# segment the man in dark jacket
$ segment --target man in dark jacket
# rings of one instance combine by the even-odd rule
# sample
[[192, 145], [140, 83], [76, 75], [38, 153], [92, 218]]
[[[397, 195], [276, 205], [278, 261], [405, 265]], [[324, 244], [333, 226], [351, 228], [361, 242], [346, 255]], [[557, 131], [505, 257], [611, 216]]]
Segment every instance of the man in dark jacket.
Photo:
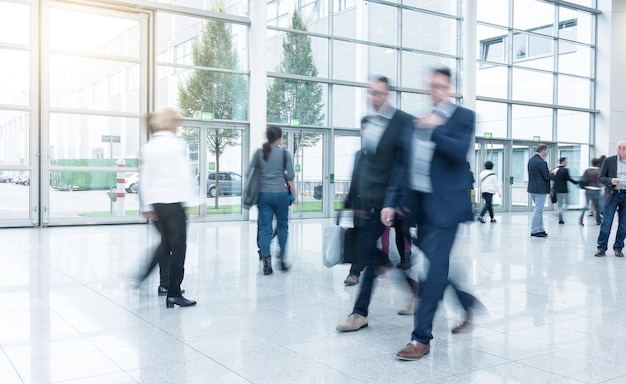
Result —
[[559, 160], [559, 166], [556, 171], [554, 177], [554, 182], [553, 187], [557, 197], [557, 209], [559, 221], [559, 224], [564, 224], [563, 217], [563, 211], [567, 208], [568, 198], [568, 188], [567, 181], [571, 182], [578, 185], [578, 181], [572, 179], [569, 173], [567, 166], [567, 158], [562, 156]]
[[360, 173], [352, 183], [358, 192], [356, 198], [350, 198], [350, 206], [362, 213], [361, 217], [356, 216], [355, 225], [358, 229], [356, 250], [359, 264], [366, 265], [361, 281], [359, 294], [352, 311], [347, 320], [337, 325], [336, 329], [341, 332], [356, 331], [368, 325], [368, 309], [372, 294], [374, 281], [377, 275], [388, 261], [387, 257], [376, 245], [386, 226], [380, 221], [384, 212], [393, 211], [398, 204], [407, 168], [406, 163], [407, 139], [414, 129], [412, 116], [391, 106], [388, 101], [389, 97], [389, 80], [384, 77], [378, 77], [369, 83], [368, 100], [375, 113], [371, 115], [363, 133], [361, 154], [359, 164]]
[[528, 161], [528, 174], [529, 180], [527, 190], [534, 204], [534, 210], [531, 223], [531, 236], [536, 237], [547, 237], [543, 224], [543, 213], [546, 197], [550, 192], [550, 180], [553, 179], [552, 170], [548, 169], [545, 159], [548, 153], [548, 147], [544, 144], [539, 144], [536, 148], [536, 154]]
[[604, 256], [607, 249], [609, 234], [610, 234], [613, 220], [616, 210], [618, 213], [618, 227], [615, 240], [613, 244], [613, 249], [616, 257], [623, 257], [624, 255], [622, 251], [626, 234], [626, 140], [622, 140], [617, 143], [617, 155], [608, 157], [604, 161], [598, 178], [599, 182], [605, 186], [605, 197], [602, 223], [598, 237], [596, 257]]

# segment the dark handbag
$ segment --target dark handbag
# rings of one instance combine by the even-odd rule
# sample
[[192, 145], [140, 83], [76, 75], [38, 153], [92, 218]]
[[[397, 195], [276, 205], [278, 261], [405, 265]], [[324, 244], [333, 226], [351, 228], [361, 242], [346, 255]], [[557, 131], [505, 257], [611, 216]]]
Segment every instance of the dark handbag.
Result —
[[556, 204], [557, 202], [557, 194], [555, 190], [553, 189], [552, 188], [550, 195], [550, 199], [553, 204]]
[[[258, 196], [260, 185], [260, 168], [253, 165], [251, 165], [246, 178], [243, 190], [242, 203], [244, 209], [249, 209], [257, 203]], [[253, 159], [252, 164], [256, 164]], [[254, 155], [257, 156], [258, 152]]]

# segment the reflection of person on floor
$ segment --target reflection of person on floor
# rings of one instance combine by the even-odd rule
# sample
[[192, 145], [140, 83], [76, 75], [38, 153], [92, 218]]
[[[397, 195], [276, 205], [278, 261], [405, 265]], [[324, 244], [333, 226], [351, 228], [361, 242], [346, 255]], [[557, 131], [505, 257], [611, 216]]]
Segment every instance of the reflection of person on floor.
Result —
[[152, 134], [150, 141], [142, 147], [141, 152], [139, 172], [141, 214], [147, 219], [154, 222], [161, 236], [161, 242], [150, 265], [150, 271], [157, 261], [162, 267], [161, 285], [167, 274], [168, 279], [166, 307], [171, 308], [177, 305], [183, 307], [196, 305], [196, 301], [189, 300], [182, 296], [181, 285], [184, 275], [184, 269], [187, 241], [187, 217], [183, 203], [190, 201], [192, 195], [191, 178], [188, 172], [187, 144], [176, 135], [182, 117], [178, 111], [172, 108], [166, 108], [148, 117]]

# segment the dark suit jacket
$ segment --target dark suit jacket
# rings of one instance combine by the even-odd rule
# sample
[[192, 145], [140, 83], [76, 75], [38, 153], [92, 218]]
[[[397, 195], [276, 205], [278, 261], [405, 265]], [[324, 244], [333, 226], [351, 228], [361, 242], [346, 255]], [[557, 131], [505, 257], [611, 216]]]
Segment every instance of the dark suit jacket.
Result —
[[[436, 227], [445, 228], [452, 228], [463, 222], [473, 221], [473, 215], [469, 191], [472, 187], [472, 179], [467, 161], [467, 155], [474, 132], [475, 123], [474, 112], [458, 105], [455, 110], [445, 124], [434, 129], [431, 138], [435, 145], [430, 170], [432, 193], [421, 193], [416, 195], [410, 191], [410, 184], [407, 180], [405, 191], [404, 208], [417, 213], [416, 222], [426, 220]], [[412, 153], [409, 161], [412, 165]], [[418, 217], [422, 214], [426, 217]], [[418, 201], [414, 201], [417, 197]]]
[[359, 168], [360, 173], [352, 183], [359, 183], [355, 186], [358, 193], [357, 203], [353, 204], [351, 199], [352, 208], [359, 209], [381, 209], [385, 207], [395, 208], [399, 202], [399, 198], [406, 175], [407, 169], [406, 159], [407, 145], [406, 136], [413, 131], [413, 117], [405, 112], [396, 110], [380, 139], [375, 153], [371, 153], [366, 150], [361, 151]]
[[568, 189], [567, 182], [571, 182], [578, 185], [578, 181], [572, 179], [567, 168], [563, 166], [559, 166], [557, 173], [553, 177], [554, 181], [553, 185], [553, 189], [558, 193], [568, 193]]
[[554, 176], [550, 173], [546, 162], [536, 153], [528, 162], [528, 174], [529, 180], [527, 190], [528, 193], [543, 194], [550, 194], [550, 181]]
[[603, 163], [599, 174], [598, 181], [605, 186], [605, 191], [604, 206], [608, 205], [612, 197], [615, 187], [612, 183], [612, 179], [617, 177], [617, 155], [606, 158]]

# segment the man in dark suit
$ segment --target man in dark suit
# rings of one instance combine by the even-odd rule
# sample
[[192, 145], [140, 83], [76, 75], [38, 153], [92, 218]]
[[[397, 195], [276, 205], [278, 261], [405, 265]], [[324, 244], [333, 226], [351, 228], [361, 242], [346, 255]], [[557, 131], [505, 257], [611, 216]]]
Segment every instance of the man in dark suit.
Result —
[[[411, 141], [410, 170], [408, 177], [408, 184], [403, 201], [413, 213], [417, 226], [417, 244], [429, 262], [429, 267], [425, 280], [419, 283], [419, 304], [414, 316], [414, 329], [411, 335], [411, 341], [404, 349], [397, 353], [397, 357], [404, 360], [417, 360], [429, 353], [433, 319], [439, 302], [443, 297], [445, 290], [450, 283], [448, 279], [450, 253], [460, 223], [474, 221], [469, 191], [472, 187], [467, 160], [467, 156], [474, 133], [474, 113], [470, 110], [453, 104], [449, 101], [451, 81], [451, 73], [446, 67], [433, 71], [431, 78], [431, 96], [434, 106], [433, 113], [419, 119]], [[475, 301], [474, 297], [457, 289], [457, 295], [465, 309], [469, 312]], [[385, 212], [381, 218], [386, 225], [390, 225], [394, 217]], [[463, 332], [470, 325], [466, 322], [459, 327], [453, 328], [453, 333]]]
[[527, 190], [534, 204], [534, 209], [531, 224], [531, 237], [547, 237], [543, 224], [543, 213], [546, 197], [550, 192], [550, 181], [554, 176], [551, 169], [549, 169], [545, 160], [548, 153], [548, 147], [544, 144], [539, 144], [536, 148], [536, 154], [528, 160], [528, 174], [529, 180]]
[[626, 236], [626, 140], [622, 140], [617, 143], [617, 155], [608, 157], [603, 162], [598, 180], [600, 183], [605, 185], [605, 194], [603, 216], [602, 223], [598, 237], [596, 257], [600, 257], [604, 256], [607, 249], [609, 235], [611, 230], [613, 219], [617, 209], [618, 215], [618, 229], [613, 247], [616, 257], [623, 257], [624, 240]]
[[358, 264], [366, 265], [361, 281], [360, 290], [352, 312], [347, 320], [337, 325], [336, 329], [341, 332], [358, 330], [368, 325], [368, 310], [375, 278], [385, 267], [389, 259], [376, 245], [385, 228], [381, 220], [381, 214], [395, 208], [398, 204], [401, 190], [406, 171], [406, 138], [413, 129], [413, 116], [394, 108], [389, 103], [389, 80], [384, 77], [378, 77], [369, 83], [368, 92], [368, 100], [375, 113], [370, 116], [363, 132], [361, 155], [359, 161], [360, 173], [353, 183], [358, 183], [354, 188], [358, 192], [356, 197], [350, 199], [350, 207], [361, 213], [355, 216], [355, 225], [358, 229], [356, 252], [359, 256]]
[[557, 209], [559, 221], [559, 224], [564, 224], [563, 216], [563, 212], [566, 208], [568, 199], [568, 188], [567, 181], [571, 182], [578, 185], [578, 181], [572, 179], [569, 173], [567, 166], [567, 158], [562, 156], [559, 160], [559, 166], [556, 170], [554, 176], [554, 181], [553, 188], [557, 195]]

